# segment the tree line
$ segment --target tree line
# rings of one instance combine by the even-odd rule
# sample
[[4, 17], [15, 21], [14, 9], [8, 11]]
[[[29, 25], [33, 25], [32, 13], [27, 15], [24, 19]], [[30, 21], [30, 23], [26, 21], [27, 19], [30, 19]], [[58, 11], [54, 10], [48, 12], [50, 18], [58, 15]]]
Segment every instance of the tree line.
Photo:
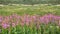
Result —
[[56, 4], [60, 4], [60, 0], [0, 0], [0, 4], [32, 4], [30, 5], [39, 4], [51, 4], [55, 5]]

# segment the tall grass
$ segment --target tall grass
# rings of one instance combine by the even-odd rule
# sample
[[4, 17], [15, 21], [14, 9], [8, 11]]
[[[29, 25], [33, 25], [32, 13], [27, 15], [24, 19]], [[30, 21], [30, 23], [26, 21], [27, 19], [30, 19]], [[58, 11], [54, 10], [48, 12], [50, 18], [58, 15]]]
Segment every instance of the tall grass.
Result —
[[20, 15], [27, 14], [31, 14], [29, 15], [35, 14], [42, 15], [46, 14], [51, 13], [58, 15], [60, 15], [60, 6], [47, 6], [43, 5], [45, 6], [6, 6], [0, 7], [0, 13], [1, 15], [5, 15], [6, 13], [10, 15], [12, 13], [16, 13]]

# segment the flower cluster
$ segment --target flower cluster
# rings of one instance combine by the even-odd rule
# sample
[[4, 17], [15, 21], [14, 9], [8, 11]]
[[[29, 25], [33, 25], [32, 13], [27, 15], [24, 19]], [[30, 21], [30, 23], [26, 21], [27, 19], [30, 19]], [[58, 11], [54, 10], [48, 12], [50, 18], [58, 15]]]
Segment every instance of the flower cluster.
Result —
[[0, 21], [2, 28], [6, 28], [4, 29], [11, 27], [11, 26], [14, 27], [17, 25], [25, 26], [23, 25], [26, 24], [28, 26], [32, 24], [37, 24], [37, 26], [40, 24], [45, 24], [54, 23], [58, 23], [56, 24], [60, 25], [60, 16], [58, 16], [51, 14], [46, 14], [42, 16], [38, 15], [26, 15], [26, 14], [21, 16], [16, 14], [13, 14], [9, 16], [0, 16]]

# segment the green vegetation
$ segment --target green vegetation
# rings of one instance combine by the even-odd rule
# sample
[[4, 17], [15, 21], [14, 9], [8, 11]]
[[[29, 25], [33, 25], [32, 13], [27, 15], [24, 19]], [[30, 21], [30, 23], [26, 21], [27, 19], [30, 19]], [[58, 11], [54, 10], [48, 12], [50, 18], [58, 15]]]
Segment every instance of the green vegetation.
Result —
[[0, 15], [9, 15], [13, 13], [16, 13], [20, 15], [27, 14], [31, 14], [29, 15], [34, 14], [43, 15], [48, 13], [57, 14], [55, 15], [60, 15], [60, 6], [1, 6], [0, 9]]
[[[0, 34], [60, 34], [60, 6], [59, 3], [60, 5], [60, 0], [0, 0]], [[43, 16], [42, 17], [42, 15], [43, 15]]]

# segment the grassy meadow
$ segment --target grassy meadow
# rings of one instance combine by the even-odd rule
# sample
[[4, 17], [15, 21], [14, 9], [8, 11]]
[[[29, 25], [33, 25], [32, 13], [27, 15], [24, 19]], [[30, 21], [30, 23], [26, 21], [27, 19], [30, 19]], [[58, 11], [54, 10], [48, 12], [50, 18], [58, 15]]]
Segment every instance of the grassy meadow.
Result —
[[21, 6], [0, 6], [0, 15], [9, 15], [13, 13], [16, 13], [20, 15], [27, 14], [31, 14], [29, 15], [36, 14], [41, 15], [45, 14], [50, 13], [58, 15], [60, 15], [60, 6], [43, 6], [45, 5], [39, 6], [41, 5], [37, 6], [23, 6], [19, 5]]

